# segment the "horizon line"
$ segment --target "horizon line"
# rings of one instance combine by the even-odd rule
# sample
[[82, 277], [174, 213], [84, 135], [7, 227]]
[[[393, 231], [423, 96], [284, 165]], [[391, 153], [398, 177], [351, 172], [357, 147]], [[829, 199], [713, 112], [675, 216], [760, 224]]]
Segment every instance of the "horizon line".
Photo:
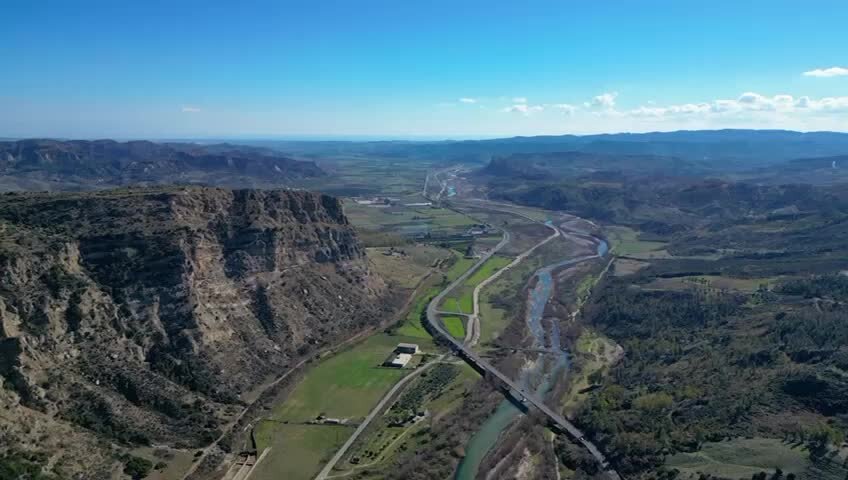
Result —
[[640, 135], [705, 132], [777, 132], [807, 134], [843, 134], [848, 135], [848, 131], [830, 130], [801, 130], [770, 128], [766, 129], [748, 128], [725, 128], [721, 129], [689, 129], [659, 130], [643, 132], [625, 131], [617, 131], [594, 133], [568, 133], [525, 135], [438, 135], [348, 134], [270, 134], [179, 136], [112, 136], [106, 137], [84, 136], [75, 137], [61, 136], [0, 136], [0, 141], [46, 140], [65, 141], [150, 141], [155, 143], [168, 142], [225, 141], [277, 141], [300, 142], [436, 142], [495, 140], [500, 139], [574, 137], [578, 138], [623, 135]]

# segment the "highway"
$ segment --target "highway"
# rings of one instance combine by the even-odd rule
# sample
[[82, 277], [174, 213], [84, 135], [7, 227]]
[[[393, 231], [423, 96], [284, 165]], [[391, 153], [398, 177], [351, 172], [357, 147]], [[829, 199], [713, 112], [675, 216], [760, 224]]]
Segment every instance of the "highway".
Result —
[[[583, 433], [560, 414], [549, 407], [540, 399], [525, 390], [488, 362], [475, 354], [471, 349], [480, 337], [479, 314], [479, 292], [505, 272], [525, 259], [537, 249], [560, 235], [569, 236], [563, 231], [554, 225], [538, 222], [553, 230], [552, 234], [518, 256], [510, 264], [496, 272], [478, 285], [473, 292], [473, 313], [462, 315], [467, 317], [467, 333], [463, 341], [456, 340], [441, 324], [439, 316], [444, 313], [437, 308], [444, 297], [457, 287], [461, 285], [487, 261], [510, 242], [510, 233], [504, 229], [502, 239], [496, 246], [488, 251], [468, 270], [456, 279], [431, 300], [427, 307], [427, 321], [433, 332], [448, 341], [452, 349], [476, 370], [484, 372], [487, 378], [495, 377], [513, 392], [519, 392], [525, 402], [535, 407], [548, 418], [551, 425], [566, 433], [575, 441], [583, 445], [597, 461], [610, 480], [621, 480], [621, 476], [610, 466], [602, 452], [590, 441], [586, 439]], [[420, 373], [444, 359], [444, 354], [437, 359], [414, 371], [402, 379], [389, 391], [383, 397], [354, 432], [328, 462], [314, 480], [327, 480], [332, 470], [373, 420], [388, 404], [391, 400], [406, 384]], [[520, 212], [487, 206], [492, 210], [508, 213], [536, 222], [536, 220]], [[427, 199], [427, 185], [430, 179], [428, 174], [423, 193]], [[445, 183], [440, 182], [442, 188], [437, 197], [438, 200], [445, 188]], [[583, 257], [579, 260], [587, 260], [598, 256]]]

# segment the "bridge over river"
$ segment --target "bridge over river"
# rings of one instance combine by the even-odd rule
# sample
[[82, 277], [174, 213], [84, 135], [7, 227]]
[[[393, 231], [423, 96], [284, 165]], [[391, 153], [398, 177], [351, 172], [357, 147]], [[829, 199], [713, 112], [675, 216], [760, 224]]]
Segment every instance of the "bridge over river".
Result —
[[[473, 352], [471, 348], [450, 335], [440, 322], [438, 305], [442, 302], [443, 298], [455, 288], [460, 285], [492, 256], [506, 244], [509, 237], [505, 236], [504, 240], [482, 257], [478, 262], [432, 299], [427, 308], [427, 321], [432, 333], [449, 343], [452, 350], [488, 379], [495, 381], [506, 391], [518, 392], [523, 398], [518, 399], [525, 403], [533, 406], [547, 418], [550, 425], [557, 431], [566, 433], [572, 440], [582, 445], [596, 460], [610, 480], [622, 480], [621, 476], [612, 468], [603, 454], [590, 440], [586, 439], [582, 432], [568, 420], [547, 405], [539, 398], [519, 385], [488, 362]], [[562, 233], [558, 228], [548, 224], [547, 226], [558, 232]]]

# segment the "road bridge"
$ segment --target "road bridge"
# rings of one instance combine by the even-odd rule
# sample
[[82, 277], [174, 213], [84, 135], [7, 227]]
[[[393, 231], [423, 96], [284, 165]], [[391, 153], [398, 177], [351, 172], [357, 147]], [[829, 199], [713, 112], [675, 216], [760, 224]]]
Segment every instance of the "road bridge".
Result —
[[[610, 480], [622, 480], [620, 475], [612, 468], [603, 453], [575, 426], [560, 414], [548, 406], [539, 398], [519, 385], [488, 362], [473, 352], [470, 347], [451, 336], [440, 322], [440, 311], [438, 307], [446, 295], [462, 283], [482, 266], [485, 262], [505, 245], [509, 239], [505, 236], [504, 240], [482, 257], [468, 270], [434, 297], [427, 306], [427, 324], [432, 334], [445, 340], [456, 354], [462, 358], [473, 368], [489, 379], [495, 379], [502, 385], [523, 396], [523, 403], [534, 407], [546, 417], [549, 423], [555, 430], [565, 433], [574, 441], [582, 445], [596, 460]], [[559, 229], [551, 225], [546, 225], [559, 233]]]

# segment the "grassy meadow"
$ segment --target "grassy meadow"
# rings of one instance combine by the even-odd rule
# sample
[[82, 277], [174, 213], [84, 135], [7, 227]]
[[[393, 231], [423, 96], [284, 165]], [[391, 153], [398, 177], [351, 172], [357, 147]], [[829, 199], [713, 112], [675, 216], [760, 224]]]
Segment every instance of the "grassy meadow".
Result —
[[447, 330], [452, 336], [456, 338], [461, 339], [465, 337], [465, 330], [464, 321], [462, 317], [456, 316], [443, 316], [442, 320]]

